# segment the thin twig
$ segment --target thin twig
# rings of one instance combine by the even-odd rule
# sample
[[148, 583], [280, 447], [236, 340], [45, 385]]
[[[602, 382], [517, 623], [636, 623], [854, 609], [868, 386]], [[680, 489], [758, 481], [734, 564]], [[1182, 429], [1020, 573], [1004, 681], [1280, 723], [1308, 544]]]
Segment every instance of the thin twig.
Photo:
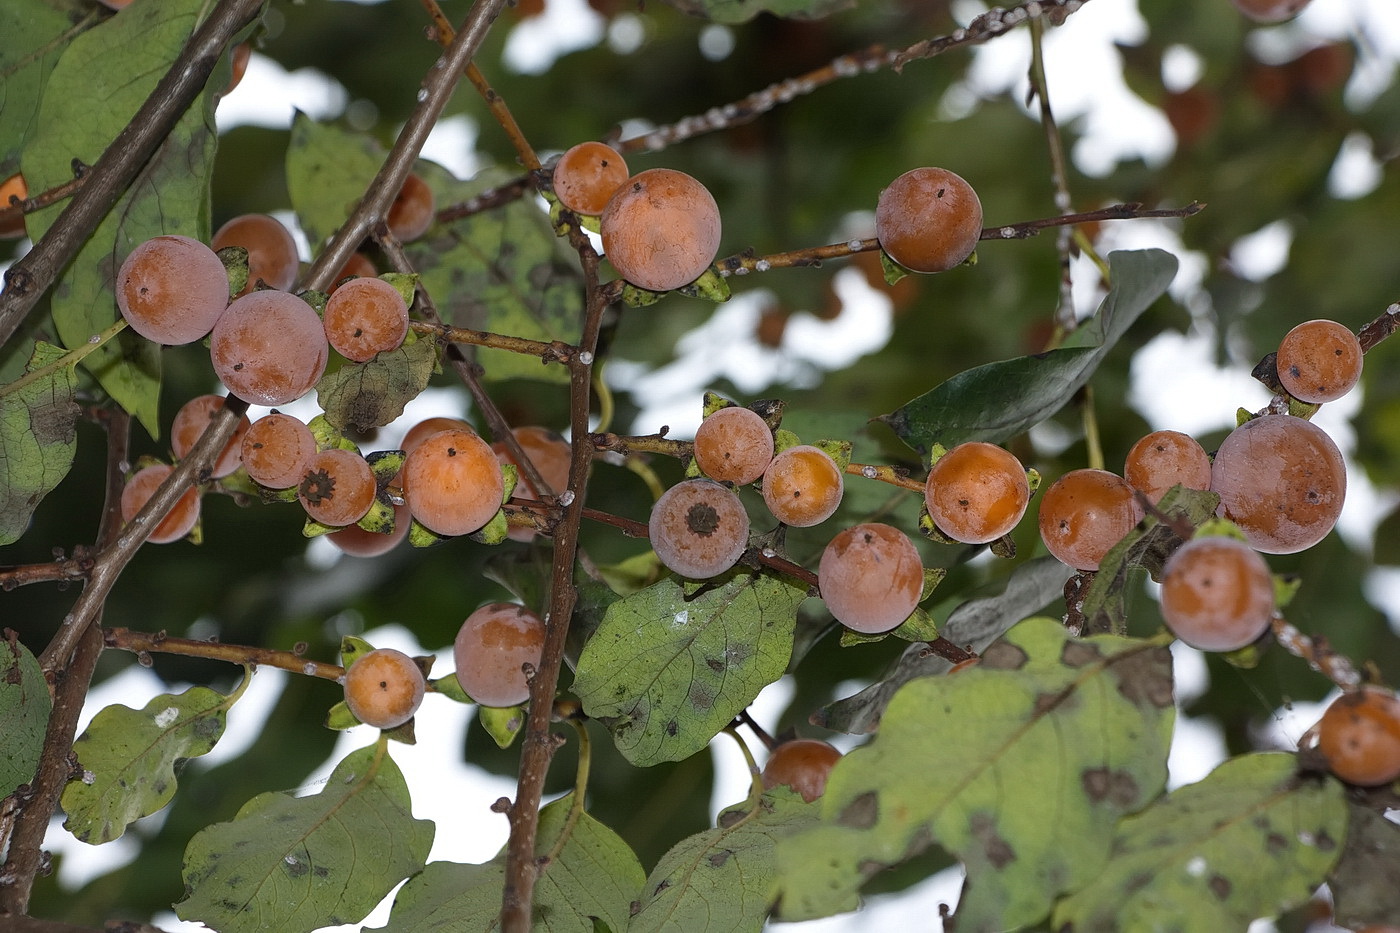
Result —
[[19, 198], [12, 195], [9, 203], [0, 206], [0, 230], [27, 214], [34, 213], [74, 195], [86, 182], [90, 175], [90, 167], [83, 166], [83, 170], [70, 180], [27, 198]]
[[338, 665], [307, 659], [297, 652], [168, 636], [164, 632], [152, 633], [138, 632], [122, 627], [105, 628], [103, 634], [105, 647], [133, 652], [137, 654], [160, 653], [222, 661], [236, 664], [270, 667], [337, 682], [344, 676], [345, 669]]
[[[1030, 31], [1032, 57], [1029, 73], [1031, 92], [1039, 106], [1040, 120], [1046, 139], [1056, 208], [1062, 215], [1072, 213], [1072, 201], [1069, 189], [1067, 163], [1062, 138], [1054, 117], [1044, 64], [1043, 47], [1044, 23], [1039, 15], [1030, 18]], [[1056, 330], [1066, 334], [1074, 328], [1076, 319], [1074, 306], [1071, 255], [1072, 227], [1064, 226], [1059, 228], [1057, 238], [1057, 252], [1060, 269], [1058, 306], [1055, 316]]]
[[[444, 356], [467, 388], [488, 426], [488, 437], [505, 445], [512, 460], [522, 472], [526, 481], [541, 495], [551, 495], [555, 493], [521, 445], [501, 412], [480, 381], [480, 367], [463, 353], [460, 344], [487, 346], [498, 346], [502, 349], [517, 349], [522, 345], [522, 339], [451, 327], [443, 323], [435, 303], [420, 277], [417, 282], [418, 311], [425, 321], [412, 323], [419, 332], [432, 334], [441, 340], [448, 341]], [[410, 274], [416, 271], [399, 242], [391, 236], [385, 235], [378, 238], [381, 247], [397, 271]], [[528, 355], [541, 355], [542, 359], [555, 352], [563, 354], [561, 361], [571, 357], [575, 349], [559, 342], [557, 351], [552, 344], [540, 344], [534, 341], [523, 341], [527, 344], [537, 344], [538, 351]], [[494, 342], [498, 336], [502, 343]]]
[[525, 338], [450, 326], [445, 324], [427, 321], [413, 321], [410, 326], [415, 332], [435, 337], [445, 342], [466, 344], [502, 350], [539, 358], [544, 363], [566, 363], [578, 352], [578, 348], [561, 341], [542, 342]]
[[[475, 62], [469, 62], [466, 69], [466, 76], [482, 97], [495, 120], [503, 129], [528, 173], [532, 173], [540, 168], [540, 161], [533, 147], [528, 141], [503, 98], [490, 84]], [[440, 44], [446, 48], [454, 37], [454, 31], [435, 0], [422, 0], [423, 5], [433, 20]]]
[[[642, 151], [656, 152], [700, 134], [726, 130], [750, 122], [781, 105], [806, 96], [836, 81], [889, 68], [900, 70], [909, 62], [934, 57], [959, 47], [984, 43], [1011, 30], [1035, 13], [1057, 26], [1088, 0], [1031, 0], [1008, 10], [995, 9], [974, 19], [967, 27], [939, 37], [921, 41], [902, 50], [890, 50], [879, 44], [834, 58], [824, 66], [774, 84], [734, 102], [721, 105], [617, 143], [617, 148], [624, 154]], [[466, 202], [443, 209], [437, 217], [443, 220], [474, 214], [516, 199], [534, 186], [529, 175], [522, 175], [500, 186], [481, 193]]]
[[428, 136], [451, 97], [467, 64], [476, 54], [492, 23], [505, 5], [505, 0], [483, 0], [471, 8], [452, 42], [424, 81], [417, 103], [381, 167], [356, 208], [316, 258], [306, 278], [305, 287], [325, 292], [359, 245], [387, 215], [388, 208], [401, 189]]
[[[978, 240], [1027, 239], [1047, 229], [1098, 221], [1152, 218], [1183, 218], [1192, 216], [1205, 208], [1204, 204], [1194, 201], [1184, 207], [1149, 209], [1136, 202], [1115, 204], [1098, 209], [983, 228]], [[759, 256], [747, 251], [717, 260], [715, 264], [719, 274], [741, 276], [753, 272], [764, 272], [772, 269], [817, 266], [824, 260], [843, 258], [856, 254], [881, 249], [878, 240], [872, 237], [853, 239], [847, 242]]]

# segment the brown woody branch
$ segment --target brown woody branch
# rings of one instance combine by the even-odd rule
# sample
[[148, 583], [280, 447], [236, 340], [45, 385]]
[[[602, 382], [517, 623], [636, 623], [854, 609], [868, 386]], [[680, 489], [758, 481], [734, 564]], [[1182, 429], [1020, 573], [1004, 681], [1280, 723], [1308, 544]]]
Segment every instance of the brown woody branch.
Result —
[[242, 665], [273, 667], [291, 672], [338, 682], [346, 671], [342, 666], [307, 659], [297, 652], [168, 636], [163, 632], [152, 633], [138, 632], [122, 627], [103, 629], [103, 641], [106, 648], [125, 650], [138, 654], [160, 653], [222, 661]]

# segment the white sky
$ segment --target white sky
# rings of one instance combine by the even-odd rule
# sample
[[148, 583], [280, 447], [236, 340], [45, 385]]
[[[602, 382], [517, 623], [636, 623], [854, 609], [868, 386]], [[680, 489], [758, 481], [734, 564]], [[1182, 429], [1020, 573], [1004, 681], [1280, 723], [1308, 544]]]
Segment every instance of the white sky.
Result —
[[[890, 304], [850, 269], [835, 278], [847, 310], [832, 322], [801, 312], [794, 316], [777, 351], [748, 338], [765, 299], [760, 281], [735, 280], [736, 297], [677, 343], [677, 360], [654, 369], [617, 360], [609, 365], [610, 378], [651, 400], [634, 427], [645, 433], [667, 423], [678, 436], [688, 436], [698, 422], [700, 394], [716, 380], [727, 379], [754, 397], [780, 385], [802, 385], [879, 349], [892, 334]], [[1140, 43], [1146, 30], [1133, 0], [1094, 0], [1047, 37], [1047, 69], [1057, 117], [1083, 133], [1071, 155], [1087, 175], [1107, 174], [1119, 160], [1141, 157], [1151, 166], [1169, 158], [1175, 142], [1164, 118], [1123, 85], [1116, 44]], [[418, 716], [418, 735], [454, 737], [392, 749], [412, 788], [415, 814], [439, 823], [433, 858], [475, 862], [491, 858], [505, 842], [505, 820], [486, 809], [497, 797], [514, 794], [512, 784], [459, 760], [457, 737], [470, 727], [468, 709], [431, 695]], [[1235, 405], [1257, 407], [1267, 398], [1242, 365], [1218, 370], [1207, 365], [1214, 342], [1206, 314], [1198, 313], [1191, 332], [1161, 334], [1136, 356], [1129, 402], [1153, 424], [1197, 434], [1231, 424]], [[1293, 23], [1254, 31], [1249, 42], [1257, 55], [1285, 60], [1316, 41], [1359, 35], [1366, 39], [1347, 99], [1361, 106], [1392, 80], [1400, 53], [1400, 4], [1390, 0], [1317, 0]], [[291, 73], [255, 52], [243, 84], [219, 106], [220, 130], [240, 125], [287, 126], [294, 109], [330, 119], [357, 105], [334, 79], [308, 68]], [[646, 36], [646, 18], [626, 12], [608, 25], [581, 0], [549, 0], [547, 16], [515, 26], [505, 48], [509, 66], [522, 73], [539, 73], [564, 52], [605, 41], [622, 55], [637, 49]], [[940, 901], [955, 902], [962, 876], [951, 870], [895, 897], [875, 898], [858, 914], [776, 928], [810, 933], [928, 929]], [[1021, 32], [974, 49], [968, 78], [948, 91], [941, 108], [949, 119], [968, 112], [982, 99], [1005, 94], [1023, 100], [1029, 44]], [[1200, 312], [1197, 288], [1209, 259], [1186, 251], [1169, 223], [1111, 224], [1109, 249], [1164, 245], [1183, 260], [1172, 292], [1177, 299]], [[230, 716], [228, 732], [214, 752], [189, 768], [203, 768], [232, 757], [251, 742], [287, 675], [263, 670]], [[1210, 723], [1180, 719], [1170, 761], [1172, 786], [1199, 779], [1226, 755], [1219, 733]], [[122, 842], [93, 849], [75, 841], [55, 823], [46, 845], [63, 855], [59, 882], [75, 886], [136, 854]], [[1241, 240], [1228, 258], [1242, 276], [1263, 281], [1286, 262], [1292, 231], [1281, 221]], [[423, 154], [465, 177], [478, 169], [475, 121], [456, 116], [437, 126]], [[1338, 198], [1362, 197], [1379, 183], [1380, 171], [1369, 140], [1357, 134], [1340, 151], [1329, 184]], [[1352, 541], [1365, 541], [1375, 520], [1397, 501], [1395, 493], [1372, 490], [1355, 470], [1340, 530]], [[86, 716], [115, 701], [138, 707], [166, 688], [145, 668], [135, 667], [93, 690]], [[713, 745], [718, 774], [712, 810], [745, 797], [747, 782], [740, 755], [723, 736]], [[1366, 588], [1400, 634], [1400, 571], [1373, 572]], [[1269, 740], [1288, 747], [1316, 717], [1320, 706], [1275, 712]], [[1358, 396], [1326, 407], [1318, 420], [1346, 451], [1354, 442], [1348, 420], [1360, 403]], [[1196, 651], [1177, 645], [1178, 694], [1186, 699], [1203, 689], [1205, 665]], [[1178, 47], [1167, 56], [1164, 80], [1172, 87], [1190, 86], [1202, 64], [1193, 51]], [[768, 688], [754, 706], [758, 722], [772, 725], [792, 694], [786, 679]], [[301, 792], [313, 792], [345, 752], [374, 741], [369, 728], [344, 733], [332, 758]], [[460, 394], [433, 392], [414, 403], [405, 421], [461, 408]], [[404, 628], [365, 633], [377, 645], [428, 654]], [[733, 44], [729, 29], [713, 26], [702, 36], [702, 54], [721, 61]], [[971, 0], [956, 0], [955, 15], [964, 23], [986, 7]], [[171, 932], [204, 929], [162, 914], [154, 922]], [[312, 549], [315, 564], [334, 563], [332, 548]], [[1090, 288], [1076, 292], [1085, 310], [1097, 302]], [[388, 899], [366, 922], [375, 926], [387, 916]], [[439, 670], [451, 669], [450, 646], [440, 651]], [[160, 821], [159, 813], [131, 830], [139, 834]], [[471, 725], [469, 741], [489, 741]], [[1090, 280], [1091, 270], [1076, 266], [1081, 282]], [[479, 817], [464, 828], [463, 813]], [[275, 789], [250, 784], [250, 793]], [[1259, 922], [1252, 933], [1273, 929]]]

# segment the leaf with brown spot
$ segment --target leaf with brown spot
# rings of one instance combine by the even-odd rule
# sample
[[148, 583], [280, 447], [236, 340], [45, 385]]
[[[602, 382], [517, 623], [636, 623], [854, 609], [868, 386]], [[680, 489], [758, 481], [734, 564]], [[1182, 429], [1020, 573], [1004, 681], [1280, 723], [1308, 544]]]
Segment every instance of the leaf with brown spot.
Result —
[[[957, 913], [959, 933], [1012, 929], [1040, 922], [1050, 911], [1056, 898], [1089, 882], [1104, 869], [1117, 820], [1147, 804], [1163, 788], [1174, 711], [1120, 690], [1123, 680], [1149, 670], [1170, 684], [1170, 654], [1163, 645], [1111, 636], [1075, 640], [1055, 619], [1033, 618], [1014, 627], [983, 656], [999, 659], [999, 666], [985, 662], [949, 677], [924, 677], [907, 682], [890, 701], [875, 739], [836, 762], [822, 799], [822, 824], [779, 843], [783, 919], [797, 921], [855, 908], [861, 885], [877, 868], [901, 863], [929, 843], [940, 846], [963, 861], [968, 879]], [[849, 816], [863, 799], [879, 801], [864, 821]]]
[[[612, 603], [580, 653], [573, 689], [588, 715], [607, 724], [618, 748], [631, 763], [644, 766], [686, 758], [702, 749], [769, 684], [783, 675], [791, 655], [797, 607], [806, 597], [806, 591], [777, 577], [740, 571], [700, 586], [668, 578]], [[708, 661], [722, 658], [730, 662], [717, 668]]]
[[[16, 389], [15, 383], [0, 387], [0, 545], [13, 543], [23, 535], [37, 506], [67, 475], [75, 458], [77, 443], [76, 422], [80, 410], [74, 399], [78, 381], [73, 366], [61, 366]], [[25, 372], [33, 373], [61, 359], [65, 350], [39, 340], [34, 347]]]
[[1371, 809], [1355, 804], [1348, 804], [1349, 818], [1345, 845], [1340, 858], [1327, 879], [1333, 894], [1335, 922], [1348, 928], [1357, 928], [1389, 918], [1400, 917], [1400, 885], [1396, 885], [1396, 866], [1400, 864], [1400, 826]]
[[778, 892], [773, 852], [776, 841], [816, 822], [818, 805], [809, 803], [785, 786], [764, 794], [753, 813], [733, 808], [720, 815], [719, 826], [683, 839], [661, 858], [648, 880], [645, 890], [650, 892], [627, 928], [628, 933], [658, 933], [664, 931], [715, 930], [759, 930]]
[[423, 391], [437, 366], [436, 346], [430, 339], [416, 339], [393, 350], [383, 352], [363, 363], [346, 363], [321, 378], [316, 387], [318, 401], [325, 412], [326, 420], [339, 430], [365, 432], [389, 423], [401, 415], [406, 404]]
[[[1109, 862], [1092, 882], [1059, 903], [1052, 927], [1072, 926], [1076, 933], [1102, 933], [1135, 929], [1244, 930], [1255, 918], [1270, 917], [1306, 901], [1338, 860], [1339, 850], [1331, 841], [1346, 833], [1348, 816], [1342, 784], [1330, 778], [1299, 776], [1295, 755], [1280, 753], [1247, 754], [1224, 762], [1200, 782], [1177, 789], [1138, 814], [1123, 818], [1114, 839]], [[1394, 887], [1393, 863], [1389, 883]]]

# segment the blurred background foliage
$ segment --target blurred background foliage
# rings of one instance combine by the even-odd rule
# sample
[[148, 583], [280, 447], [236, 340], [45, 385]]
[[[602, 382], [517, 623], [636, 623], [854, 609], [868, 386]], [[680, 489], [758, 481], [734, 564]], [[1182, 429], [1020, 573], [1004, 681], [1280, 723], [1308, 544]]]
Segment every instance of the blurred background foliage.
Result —
[[[1179, 360], [1183, 369], [1219, 364], [1247, 370], [1296, 322], [1325, 316], [1357, 328], [1396, 301], [1395, 227], [1400, 213], [1400, 87], [1365, 33], [1318, 35], [1302, 24], [1254, 28], [1225, 0], [1143, 3], [1135, 40], [1110, 47], [1127, 87], [1175, 139], [1151, 164], [1129, 157], [1091, 174], [1072, 161], [1068, 184], [1076, 210], [1125, 200], [1172, 207], [1200, 200], [1208, 209], [1183, 223], [1110, 223], [1089, 232], [1106, 248], [1147, 241], [1193, 257], [1174, 289], [1136, 324], [1090, 383], [1108, 468], [1119, 469], [1129, 445], [1176, 407], [1189, 424], [1201, 423], [1199, 398], [1155, 398], [1149, 411], [1131, 391], [1134, 357], [1162, 334], [1190, 335], [1199, 358]], [[659, 153], [628, 156], [633, 171], [661, 164], [693, 173], [709, 185], [724, 213], [724, 252], [788, 250], [866, 235], [879, 189], [909, 167], [936, 163], [963, 174], [979, 191], [989, 226], [1056, 213], [1044, 131], [1012, 91], [979, 90], [973, 70], [988, 46], [841, 80], [747, 124], [700, 136]], [[773, 367], [772, 385], [717, 380], [706, 387], [746, 402], [755, 394], [786, 398], [789, 426], [805, 438], [853, 438], [859, 459], [926, 467], [883, 426], [867, 423], [969, 366], [1040, 350], [1052, 327], [1061, 274], [1053, 232], [1024, 241], [984, 243], [976, 266], [886, 287], [864, 259], [730, 280], [746, 311], [723, 339]], [[203, 544], [143, 548], [107, 601], [104, 624], [279, 647], [306, 641], [310, 656], [332, 658], [341, 635], [401, 622], [427, 647], [447, 646], [470, 608], [508, 593], [497, 581], [542, 558], [543, 543], [487, 549], [463, 539], [424, 552], [401, 549], [374, 560], [309, 561], [296, 509], [258, 506], [215, 495], [205, 499]], [[505, 47], [537, 24], [540, 0], [524, 0], [501, 17], [478, 61], [541, 152], [697, 114], [876, 43], [895, 49], [955, 29], [984, 7], [940, 0], [866, 0], [818, 21], [761, 16], [735, 27], [716, 27], [663, 4], [597, 0], [574, 18], [604, 36], [530, 74], [504, 64]], [[254, 792], [298, 786], [328, 756], [335, 736], [317, 727], [338, 691], [326, 682], [292, 679], [252, 747], [237, 760], [211, 769], [190, 766], [169, 815], [140, 837], [138, 859], [75, 893], [42, 879], [33, 913], [84, 922], [150, 914], [179, 898], [179, 855], [195, 828], [232, 815]], [[1375, 567], [1400, 564], [1400, 517], [1381, 515], [1400, 498], [1400, 343], [1388, 341], [1370, 355], [1354, 425], [1356, 478], [1377, 484], [1375, 543], [1332, 536], [1307, 553], [1269, 561], [1304, 580], [1288, 614], [1298, 626], [1400, 683], [1400, 645], [1392, 629], [1400, 604]], [[337, 121], [389, 143], [411, 108], [421, 77], [439, 55], [419, 6], [406, 0], [368, 4], [315, 1], [271, 4], [256, 49], [289, 71], [314, 68], [341, 83], [351, 104]], [[643, 771], [626, 766], [599, 730], [590, 811], [622, 834], [648, 866], [674, 841], [708, 824], [709, 757]], [[727, 308], [673, 296], [652, 308], [624, 310], [610, 338], [618, 384], [616, 429], [650, 433], [662, 389], [637, 377], [672, 361], [679, 338]], [[1211, 660], [1210, 685], [1187, 712], [1219, 722], [1232, 753], [1251, 747], [1278, 707], [1323, 696], [1329, 684], [1277, 649], [1252, 673]], [[93, 541], [101, 506], [104, 436], [84, 423], [72, 474], [40, 507], [25, 539], [0, 551], [2, 564], [40, 562]], [[213, 194], [213, 226], [241, 212], [289, 209], [285, 170], [288, 129], [241, 125], [221, 134]], [[827, 374], [794, 352], [791, 329], [847, 315], [833, 288], [844, 268], [859, 268], [890, 301], [893, 332], [878, 350]], [[796, 701], [771, 730], [802, 729], [811, 710], [878, 676], [901, 648], [891, 642], [840, 650], [829, 632], [795, 670]], [[1070, 405], [1048, 425], [1008, 445], [1048, 479], [1086, 464], [1082, 405]], [[49, 640], [75, 593], [44, 584], [0, 595], [0, 618], [37, 652]], [[928, 544], [927, 561], [953, 568], [937, 599], [965, 599], [995, 588], [1013, 564], [969, 559], [966, 549]], [[594, 471], [589, 505], [641, 520], [650, 508], [648, 490], [634, 473], [600, 461]], [[166, 422], [184, 398], [216, 387], [199, 345], [167, 351], [161, 415]], [[465, 82], [448, 109], [472, 121], [476, 163], [515, 172], [514, 152]], [[568, 407], [563, 389], [528, 382], [502, 390], [502, 406], [512, 421], [563, 427]], [[1239, 264], [1241, 240], [1281, 221], [1286, 262], [1260, 275]], [[158, 656], [154, 670], [169, 681], [232, 685], [238, 673], [211, 662]], [[641, 552], [644, 545], [605, 527], [585, 526], [583, 548], [601, 565]], [[461, 741], [466, 759], [499, 774], [513, 774], [519, 750], [498, 751], [475, 726]], [[1266, 395], [1214, 398], [1202, 444], [1213, 450], [1238, 405], [1258, 409]], [[888, 488], [854, 484], [838, 522], [890, 508]], [[1371, 154], [1365, 186], [1339, 185], [1333, 170], [1344, 147]], [[1130, 601], [1136, 634], [1157, 628], [1156, 604], [1143, 593]], [[794, 558], [813, 558], [830, 532], [816, 529], [789, 536]], [[1105, 12], [1137, 18], [1133, 0], [1093, 0], [1070, 23]], [[549, 791], [563, 791], [572, 780], [572, 745], [557, 759]], [[1015, 534], [1022, 560], [1038, 552], [1033, 518]], [[1070, 152], [1091, 128], [1073, 116], [1060, 125]], [[912, 530], [917, 507], [900, 499], [886, 519]], [[115, 651], [102, 659], [99, 680], [136, 661]], [[133, 453], [164, 453], [164, 444], [136, 432]], [[992, 43], [1028, 49], [1025, 28]], [[665, 483], [680, 478], [679, 464], [652, 464]], [[447, 17], [460, 21], [467, 4], [448, 0]], [[819, 605], [808, 603], [809, 625], [823, 625]], [[1347, 7], [1347, 0], [1315, 0], [1314, 7]], [[22, 247], [0, 242], [0, 262]]]

